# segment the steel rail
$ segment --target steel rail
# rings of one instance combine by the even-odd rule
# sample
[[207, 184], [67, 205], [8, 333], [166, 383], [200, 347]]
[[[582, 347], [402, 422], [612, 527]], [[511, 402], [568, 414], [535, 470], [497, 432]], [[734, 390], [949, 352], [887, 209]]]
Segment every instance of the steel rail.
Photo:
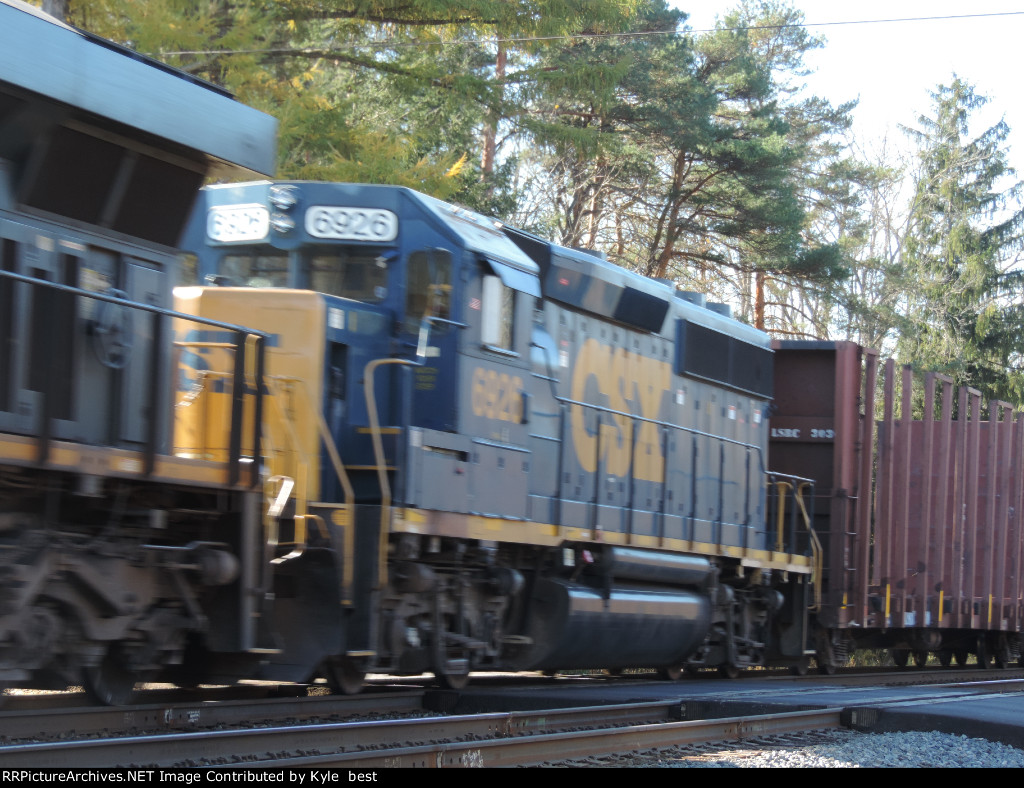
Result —
[[716, 741], [733, 741], [765, 736], [842, 727], [839, 708], [753, 716], [642, 725], [583, 731], [576, 731], [473, 742], [461, 742], [358, 753], [344, 753], [283, 759], [270, 764], [250, 764], [283, 768], [409, 768], [494, 767], [527, 766], [604, 755], [665, 749], [677, 746]]
[[[464, 760], [480, 748], [496, 753], [495, 742], [523, 742], [534, 740], [541, 746], [552, 736], [562, 736], [561, 753], [576, 734], [564, 732], [583, 727], [610, 726], [601, 731], [592, 731], [611, 747], [634, 748], [629, 742], [641, 741], [663, 730], [664, 741], [686, 742], [685, 732], [697, 729], [697, 741], [702, 736], [764, 735], [769, 720], [785, 715], [702, 722], [664, 722], [679, 719], [681, 705], [677, 700], [550, 710], [394, 720], [279, 726], [240, 730], [222, 730], [0, 746], [0, 761], [5, 767], [218, 766], [235, 765], [274, 767], [362, 763], [363, 757], [378, 765], [389, 753], [409, 766], [425, 757], [424, 752], [443, 753], [455, 748]], [[794, 731], [820, 726], [817, 719], [803, 711]], [[838, 726], [838, 710], [827, 718]], [[500, 755], [497, 762], [504, 763], [512, 756]], [[698, 732], [704, 724], [711, 726], [706, 734]], [[442, 755], [428, 757], [435, 764]]]
[[[283, 720], [304, 720], [361, 715], [422, 712], [424, 691], [420, 690], [394, 693], [370, 693], [354, 697], [327, 696], [270, 698], [231, 700], [211, 700], [205, 697], [192, 702], [145, 703], [121, 707], [58, 707], [4, 711], [0, 716], [0, 737], [8, 741], [47, 737], [57, 735], [66, 737], [71, 730], [77, 736], [103, 734], [110, 736], [135, 732], [182, 732], [222, 725], [239, 725], [263, 721], [279, 723]], [[8, 750], [0, 745], [0, 764]]]

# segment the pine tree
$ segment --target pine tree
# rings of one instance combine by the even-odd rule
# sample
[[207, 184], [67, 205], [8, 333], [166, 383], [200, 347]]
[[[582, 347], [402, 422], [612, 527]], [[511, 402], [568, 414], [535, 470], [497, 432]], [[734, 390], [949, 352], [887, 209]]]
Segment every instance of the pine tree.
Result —
[[970, 120], [987, 99], [977, 94], [973, 86], [954, 76], [950, 85], [940, 85], [933, 95], [932, 115], [919, 117], [919, 128], [910, 131], [919, 143], [920, 168], [902, 261], [906, 272], [916, 281], [916, 286], [906, 297], [904, 310], [906, 321], [898, 346], [903, 361], [951, 376], [957, 383], [981, 389], [985, 397], [1024, 403], [1024, 360], [1020, 357], [1024, 341], [1024, 272], [1015, 268], [1024, 230], [1024, 210], [1020, 206], [1021, 184], [1007, 163], [1006, 146], [1009, 129], [1003, 120], [971, 137]]
[[[230, 89], [241, 100], [281, 120], [278, 177], [399, 183], [498, 214], [509, 191], [497, 195], [494, 182], [508, 176], [510, 168], [500, 162], [494, 133], [503, 123], [529, 131], [531, 113], [516, 87], [538, 81], [536, 53], [573, 36], [612, 33], [625, 28], [644, 0], [406, 0], [177, 0], [69, 0], [72, 22]], [[498, 68], [498, 56], [504, 51], [508, 67]], [[489, 162], [480, 154], [490, 148]]]

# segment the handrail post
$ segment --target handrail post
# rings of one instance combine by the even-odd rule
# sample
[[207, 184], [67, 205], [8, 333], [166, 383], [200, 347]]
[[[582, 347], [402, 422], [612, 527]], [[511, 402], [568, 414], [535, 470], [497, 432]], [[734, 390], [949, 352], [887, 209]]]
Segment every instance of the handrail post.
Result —
[[664, 544], [667, 514], [667, 499], [669, 483], [668, 474], [669, 463], [668, 459], [669, 439], [668, 429], [663, 426], [659, 428], [659, 440], [661, 447], [662, 464], [661, 497], [658, 515], [659, 519], [657, 534], [660, 546]]
[[598, 521], [598, 508], [600, 503], [601, 475], [601, 450], [602, 420], [603, 412], [597, 411], [597, 428], [596, 432], [594, 466], [595, 467], [594, 478], [594, 490], [592, 498], [590, 517], [590, 527], [593, 538], [596, 542], [599, 538], [600, 529]]
[[695, 541], [697, 494], [697, 465], [699, 453], [697, 442], [697, 436], [691, 433], [691, 477], [690, 502], [688, 518], [690, 523], [689, 534], [689, 541]]
[[377, 582], [378, 588], [384, 588], [387, 583], [387, 544], [391, 503], [391, 491], [388, 479], [379, 419], [375, 397], [374, 374], [380, 366], [391, 364], [418, 366], [415, 362], [406, 359], [394, 358], [384, 358], [369, 361], [364, 369], [364, 392], [371, 435], [371, 439], [377, 470], [378, 479], [381, 489], [381, 509], [380, 530], [378, 546], [378, 573]]
[[162, 410], [159, 406], [162, 392], [160, 363], [157, 363], [159, 350], [163, 345], [163, 338], [164, 322], [161, 314], [154, 311], [151, 315], [152, 325], [152, 351], [149, 355], [149, 378], [148, 393], [149, 407], [143, 462], [143, 473], [147, 476], [151, 475], [154, 469], [160, 432], [159, 428]]
[[562, 519], [563, 484], [565, 457], [566, 434], [567, 424], [566, 415], [567, 409], [565, 404], [559, 402], [559, 438], [557, 456], [557, 471], [554, 522], [561, 536], [561, 529], [564, 525]]
[[638, 434], [635, 427], [635, 418], [628, 422], [630, 430], [630, 455], [628, 475], [628, 483], [626, 507], [627, 517], [626, 531], [627, 541], [631, 543], [633, 534], [634, 516], [635, 486], [636, 476], [635, 472], [637, 443]]
[[261, 336], [257, 336], [255, 342], [255, 367], [254, 418], [252, 438], [253, 452], [253, 459], [250, 483], [250, 488], [255, 488], [260, 484], [262, 448], [262, 431], [264, 404], [265, 376], [265, 339]]

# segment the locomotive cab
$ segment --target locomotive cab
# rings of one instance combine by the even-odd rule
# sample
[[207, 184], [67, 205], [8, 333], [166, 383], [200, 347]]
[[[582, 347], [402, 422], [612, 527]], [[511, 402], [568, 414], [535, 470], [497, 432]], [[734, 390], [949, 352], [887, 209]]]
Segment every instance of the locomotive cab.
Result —
[[[358, 185], [257, 183], [207, 188], [184, 245], [198, 254], [193, 285], [176, 290], [180, 309], [241, 321], [271, 334], [268, 367], [270, 378], [303, 380], [352, 481], [356, 502], [380, 497], [379, 466], [388, 468], [388, 484], [400, 487], [403, 501], [413, 503], [437, 493], [436, 485], [409, 480], [407, 470], [397, 471], [399, 455], [407, 449], [396, 442], [397, 423], [417, 430], [418, 439], [450, 456], [469, 455], [469, 445], [455, 447], [451, 435], [480, 433], [467, 419], [467, 392], [475, 391], [476, 412], [502, 410], [497, 420], [522, 432], [522, 384], [532, 307], [524, 298], [539, 295], [535, 265], [486, 221], [407, 190]], [[306, 500], [341, 500], [342, 493], [325, 446], [316, 447], [318, 427], [311, 422], [299, 428], [309, 462], [325, 470], [307, 475]], [[201, 349], [188, 356], [194, 367], [184, 364], [179, 397], [187, 396], [204, 370], [193, 365], [214, 351]], [[445, 489], [446, 506], [465, 512], [479, 507]], [[313, 324], [288, 334], [300, 314], [316, 312]], [[194, 421], [181, 428], [209, 437], [209, 432]], [[368, 383], [376, 393], [370, 408], [363, 390]], [[466, 358], [487, 359], [484, 363], [467, 370]], [[383, 456], [374, 456], [374, 439], [383, 445]], [[525, 288], [517, 303], [514, 287]], [[520, 389], [511, 390], [512, 380], [520, 380]], [[487, 437], [501, 439], [500, 430]]]

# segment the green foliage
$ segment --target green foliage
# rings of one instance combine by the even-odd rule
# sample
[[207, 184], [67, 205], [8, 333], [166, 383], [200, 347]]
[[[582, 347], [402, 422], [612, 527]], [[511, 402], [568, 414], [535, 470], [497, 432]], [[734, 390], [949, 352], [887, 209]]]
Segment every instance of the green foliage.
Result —
[[[535, 82], [531, 105], [547, 110], [528, 120], [536, 145], [522, 155], [533, 197], [514, 222], [553, 231], [560, 243], [601, 248], [615, 262], [654, 277], [673, 279], [687, 289], [720, 290], [728, 298], [751, 292], [744, 279], [758, 272], [790, 285], [796, 280], [824, 288], [849, 274], [849, 258], [841, 245], [819, 232], [814, 219], [841, 198], [853, 202], [846, 176], [855, 170], [833, 138], [848, 127], [851, 105], [835, 108], [821, 99], [794, 100], [790, 80], [802, 75], [802, 55], [821, 43], [798, 26], [802, 15], [783, 2], [744, 2], [711, 33], [694, 38], [681, 31], [682, 15], [659, 2], [649, 2], [633, 21], [631, 32], [658, 34], [586, 42], [549, 50], [537, 58], [552, 76]], [[602, 86], [590, 86], [572, 70], [575, 63], [604, 76]]]
[[[530, 115], [520, 100], [530, 94], [508, 87], [536, 82], [534, 53], [550, 45], [546, 37], [611, 32], [624, 28], [642, 0], [532, 0], [523, 3], [500, 0], [409, 0], [400, 4], [389, 0], [210, 0], [71, 0], [71, 21], [232, 90], [240, 100], [277, 116], [281, 122], [279, 178], [309, 177], [408, 184], [441, 197], [460, 197], [482, 209], [510, 206], [509, 166], [492, 166], [482, 173], [479, 162], [480, 132], [489, 124]], [[507, 82], [495, 71], [496, 41], [499, 37], [515, 39], [514, 66]], [[609, 76], [598, 71], [590, 81], [596, 85]], [[494, 180], [481, 190], [477, 185], [484, 177]]]
[[902, 263], [916, 285], [906, 296], [904, 329], [898, 347], [904, 361], [951, 376], [957, 384], [978, 387], [988, 399], [1003, 399], [1019, 404], [1024, 402], [1024, 367], [1020, 354], [1024, 332], [1024, 314], [1021, 309], [1022, 273], [1009, 265], [1021, 249], [1024, 214], [1018, 203], [1021, 186], [1006, 162], [1007, 127], [1002, 121], [973, 137], [969, 124], [973, 114], [985, 101], [972, 86], [955, 77], [949, 86], [940, 86], [933, 95], [933, 114], [919, 118], [920, 129], [911, 130], [920, 145], [920, 169]]
[[696, 36], [685, 31], [685, 14], [653, 0], [70, 0], [71, 21], [231, 89], [240, 99], [281, 119], [278, 177], [402, 184], [477, 209], [569, 245], [597, 248], [622, 265], [737, 304], [739, 315], [781, 335], [853, 337], [871, 345], [899, 342], [904, 357], [948, 372], [975, 386], [1009, 368], [1010, 382], [991, 392], [1018, 401], [1024, 394], [1019, 354], [1024, 322], [1019, 276], [1005, 265], [1020, 244], [1020, 216], [1005, 208], [1018, 198], [1018, 187], [998, 190], [1009, 174], [1001, 148], [1007, 130], [1001, 124], [973, 142], [964, 136], [977, 99], [972, 90], [937, 94], [936, 114], [920, 127], [922, 175], [907, 230], [882, 226], [894, 209], [878, 196], [906, 175], [900, 168], [865, 164], [851, 155], [847, 138], [853, 103], [835, 106], [803, 91], [804, 57], [825, 42], [801, 26], [803, 15], [787, 0], [740, 0], [714, 31]]

